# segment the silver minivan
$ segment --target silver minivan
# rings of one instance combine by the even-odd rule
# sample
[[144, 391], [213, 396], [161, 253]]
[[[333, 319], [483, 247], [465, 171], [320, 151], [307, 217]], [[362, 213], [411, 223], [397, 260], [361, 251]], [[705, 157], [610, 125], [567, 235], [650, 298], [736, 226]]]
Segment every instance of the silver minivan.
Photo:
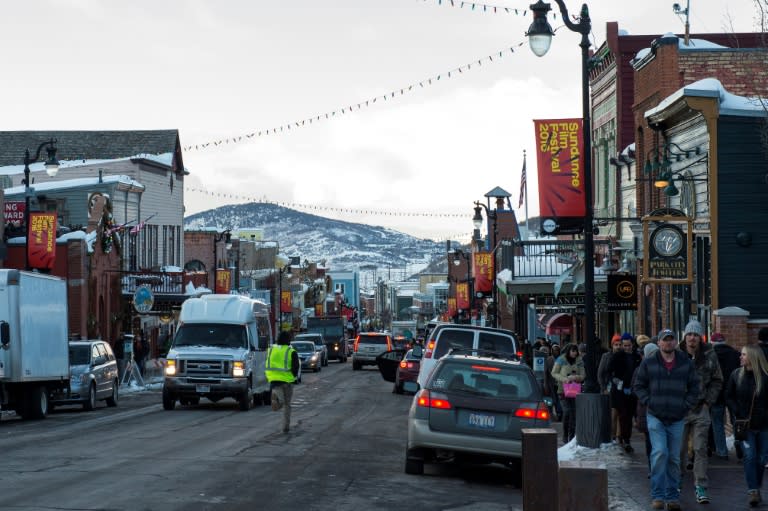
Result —
[[418, 379], [419, 387], [423, 387], [424, 383], [439, 359], [449, 353], [451, 349], [472, 350], [477, 350], [481, 353], [495, 353], [522, 357], [517, 339], [513, 332], [503, 329], [463, 324], [442, 323], [437, 325], [426, 340], [424, 354], [421, 361]]

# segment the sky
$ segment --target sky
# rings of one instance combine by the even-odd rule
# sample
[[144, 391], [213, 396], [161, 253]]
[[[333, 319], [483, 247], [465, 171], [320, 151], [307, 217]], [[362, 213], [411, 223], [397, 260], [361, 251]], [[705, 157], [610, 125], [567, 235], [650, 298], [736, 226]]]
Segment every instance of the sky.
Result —
[[[509, 192], [519, 220], [525, 218], [525, 207], [518, 208], [524, 151], [527, 155], [528, 215], [538, 216], [533, 120], [581, 117], [580, 35], [560, 27], [546, 56], [534, 57], [524, 35], [532, 20], [528, 0], [502, 0], [476, 3], [445, 0], [133, 0], [129, 3], [98, 0], [29, 0], [3, 3], [0, 13], [0, 62], [4, 71], [0, 86], [0, 130], [130, 130], [179, 129], [185, 168], [185, 206], [187, 215], [228, 204], [267, 201], [326, 217], [392, 228], [419, 237], [437, 240], [470, 238], [474, 203], [497, 185]], [[684, 32], [684, 17], [674, 14], [672, 0], [591, 0], [593, 50], [604, 42], [606, 22], [617, 21], [620, 29], [634, 35]], [[755, 31], [755, 0], [690, 0], [691, 33]], [[548, 21], [557, 30], [563, 23], [555, 1]], [[577, 15], [582, 3], [565, 0], [570, 15]]]

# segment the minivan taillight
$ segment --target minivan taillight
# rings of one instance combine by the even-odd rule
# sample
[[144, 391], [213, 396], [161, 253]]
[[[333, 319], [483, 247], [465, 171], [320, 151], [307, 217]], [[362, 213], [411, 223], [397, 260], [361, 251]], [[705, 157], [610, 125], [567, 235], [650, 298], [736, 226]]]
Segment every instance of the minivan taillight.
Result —
[[355, 338], [354, 345], [354, 352], [357, 352], [358, 350], [358, 345], [360, 340], [360, 336], [358, 336]]
[[426, 349], [424, 353], [423, 358], [432, 358], [434, 350], [435, 345], [435, 341], [433, 340], [427, 343]]

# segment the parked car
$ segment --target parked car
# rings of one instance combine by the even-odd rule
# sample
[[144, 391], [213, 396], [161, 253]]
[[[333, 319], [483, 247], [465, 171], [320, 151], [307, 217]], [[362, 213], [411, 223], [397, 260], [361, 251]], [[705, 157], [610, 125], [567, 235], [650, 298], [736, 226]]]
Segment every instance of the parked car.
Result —
[[492, 462], [505, 464], [513, 470], [513, 482], [521, 486], [522, 428], [549, 428], [550, 414], [531, 368], [512, 357], [469, 349], [460, 354], [455, 350], [440, 359], [413, 400], [409, 413], [407, 430], [408, 434], [405, 468], [407, 474], [423, 474], [424, 464], [451, 460], [483, 463]]
[[[377, 364], [381, 373], [383, 378], [387, 381], [393, 382], [393, 392], [401, 394], [405, 391], [414, 392], [418, 389], [417, 384], [417, 380], [420, 362], [423, 354], [423, 348], [417, 344], [411, 349], [406, 351], [397, 349], [382, 354], [377, 357]], [[403, 388], [410, 383], [411, 384], [408, 389]]]
[[354, 346], [353, 359], [353, 370], [358, 370], [365, 365], [375, 365], [377, 356], [394, 348], [390, 334], [379, 332], [361, 332], [356, 338]]
[[505, 329], [486, 327], [464, 324], [440, 323], [435, 326], [426, 341], [425, 351], [420, 366], [418, 382], [422, 388], [427, 378], [439, 359], [451, 350], [456, 348], [493, 351], [499, 353], [504, 353], [514, 356], [521, 357], [518, 341], [514, 333]]
[[322, 357], [321, 353], [317, 351], [314, 342], [308, 341], [294, 341], [290, 344], [297, 352], [299, 356], [301, 364], [301, 368], [318, 372], [322, 370], [321, 357]]
[[109, 407], [117, 406], [119, 382], [117, 362], [111, 346], [103, 340], [69, 341], [70, 384], [69, 389], [56, 392], [52, 395], [51, 405], [72, 404], [81, 404], [85, 410], [94, 410], [97, 401], [104, 400]]
[[304, 334], [299, 334], [294, 337], [294, 341], [309, 341], [314, 343], [316, 351], [320, 353], [321, 359], [321, 366], [328, 366], [328, 353], [326, 344], [323, 335], [318, 333], [302, 333]]

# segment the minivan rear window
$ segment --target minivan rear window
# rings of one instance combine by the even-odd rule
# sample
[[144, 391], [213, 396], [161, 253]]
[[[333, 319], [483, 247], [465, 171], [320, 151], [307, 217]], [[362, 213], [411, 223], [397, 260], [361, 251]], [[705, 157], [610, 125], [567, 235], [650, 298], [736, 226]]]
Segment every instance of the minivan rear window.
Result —
[[433, 357], [436, 359], [446, 355], [451, 349], [464, 348], [469, 349], [473, 348], [474, 331], [468, 330], [460, 330], [446, 329], [438, 336], [435, 351]]
[[500, 353], [509, 353], [513, 354], [516, 353], [515, 347], [511, 338], [507, 336], [489, 332], [479, 332], [478, 349], [492, 351]]

